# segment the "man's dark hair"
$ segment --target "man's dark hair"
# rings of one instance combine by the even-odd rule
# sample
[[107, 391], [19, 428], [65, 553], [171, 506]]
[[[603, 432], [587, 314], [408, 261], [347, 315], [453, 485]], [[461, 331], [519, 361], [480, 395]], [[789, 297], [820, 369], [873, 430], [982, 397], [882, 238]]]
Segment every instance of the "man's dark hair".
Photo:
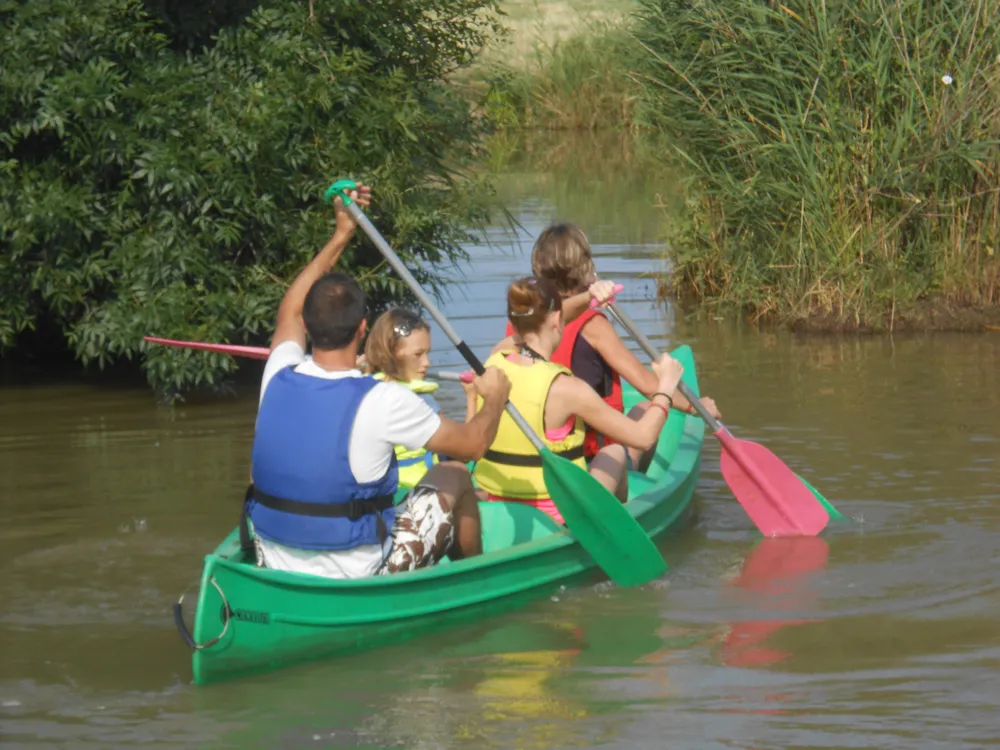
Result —
[[345, 348], [353, 339], [366, 314], [366, 296], [354, 279], [341, 273], [329, 273], [316, 281], [305, 298], [302, 314], [306, 329], [314, 349], [333, 350]]

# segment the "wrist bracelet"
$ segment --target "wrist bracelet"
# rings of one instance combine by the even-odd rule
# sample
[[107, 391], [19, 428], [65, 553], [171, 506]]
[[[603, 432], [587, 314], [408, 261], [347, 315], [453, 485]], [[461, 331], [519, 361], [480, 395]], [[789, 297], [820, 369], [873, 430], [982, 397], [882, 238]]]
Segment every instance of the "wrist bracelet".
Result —
[[651, 403], [653, 398], [657, 396], [662, 396], [666, 398], [669, 404], [669, 408], [673, 408], [674, 404], [671, 396], [663, 392], [656, 392], [652, 394], [650, 399]]
[[655, 407], [663, 411], [665, 417], [669, 418], [669, 409], [661, 404], [651, 401], [650, 403], [652, 407]]

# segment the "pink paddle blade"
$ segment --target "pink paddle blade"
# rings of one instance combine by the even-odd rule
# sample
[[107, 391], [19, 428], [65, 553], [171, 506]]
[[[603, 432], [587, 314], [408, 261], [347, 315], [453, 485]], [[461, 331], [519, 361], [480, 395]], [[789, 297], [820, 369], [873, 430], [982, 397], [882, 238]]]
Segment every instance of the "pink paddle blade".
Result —
[[182, 341], [146, 336], [144, 340], [153, 343], [170, 346], [215, 352], [234, 356], [258, 359], [268, 359], [269, 349], [265, 347], [257, 347], [237, 345]]
[[812, 493], [785, 464], [766, 448], [753, 442], [736, 439], [724, 429], [715, 434], [722, 444], [721, 469], [724, 479], [757, 528], [766, 536], [814, 536], [824, 529], [829, 519], [829, 514]]

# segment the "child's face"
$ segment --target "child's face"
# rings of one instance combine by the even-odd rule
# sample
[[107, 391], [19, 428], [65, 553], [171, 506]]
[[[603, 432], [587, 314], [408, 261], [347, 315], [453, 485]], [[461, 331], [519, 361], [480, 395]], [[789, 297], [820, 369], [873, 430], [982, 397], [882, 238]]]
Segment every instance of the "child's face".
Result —
[[407, 381], [424, 379], [429, 369], [430, 336], [428, 332], [421, 330], [414, 330], [410, 335], [400, 340], [396, 347], [395, 356], [396, 364], [402, 380]]

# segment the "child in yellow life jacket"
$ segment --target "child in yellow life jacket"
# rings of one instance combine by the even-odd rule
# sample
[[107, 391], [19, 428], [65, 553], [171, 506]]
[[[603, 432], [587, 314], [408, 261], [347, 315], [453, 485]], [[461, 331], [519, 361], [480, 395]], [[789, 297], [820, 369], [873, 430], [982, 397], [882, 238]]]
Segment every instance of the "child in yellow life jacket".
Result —
[[[415, 313], [405, 308], [391, 308], [381, 315], [372, 327], [365, 346], [365, 356], [369, 370], [375, 372], [374, 378], [397, 382], [420, 396], [436, 412], [440, 412], [440, 407], [433, 395], [440, 385], [424, 379], [429, 368], [429, 354], [431, 346], [429, 325]], [[409, 450], [397, 444], [395, 451], [398, 462], [400, 487], [412, 488], [434, 464], [439, 463], [440, 457], [423, 449]]]
[[[511, 384], [510, 400], [551, 452], [571, 461], [589, 472], [622, 502], [628, 501], [628, 465], [639, 466], [643, 455], [654, 449], [665, 422], [683, 371], [681, 363], [664, 354], [650, 366], [657, 383], [646, 408], [625, 414], [608, 404], [589, 384], [574, 375], [569, 369], [552, 360], [565, 332], [558, 288], [549, 280], [530, 277], [513, 282], [507, 292], [508, 318], [522, 342], [521, 348], [502, 347], [486, 361], [486, 366], [496, 366], [506, 374]], [[484, 500], [523, 503], [537, 508], [563, 523], [563, 518], [548, 494], [541, 460], [536, 449], [507, 413], [501, 417], [494, 441], [482, 459], [477, 463], [473, 474]], [[585, 424], [590, 425], [615, 442], [600, 449], [588, 465], [584, 460]]]

